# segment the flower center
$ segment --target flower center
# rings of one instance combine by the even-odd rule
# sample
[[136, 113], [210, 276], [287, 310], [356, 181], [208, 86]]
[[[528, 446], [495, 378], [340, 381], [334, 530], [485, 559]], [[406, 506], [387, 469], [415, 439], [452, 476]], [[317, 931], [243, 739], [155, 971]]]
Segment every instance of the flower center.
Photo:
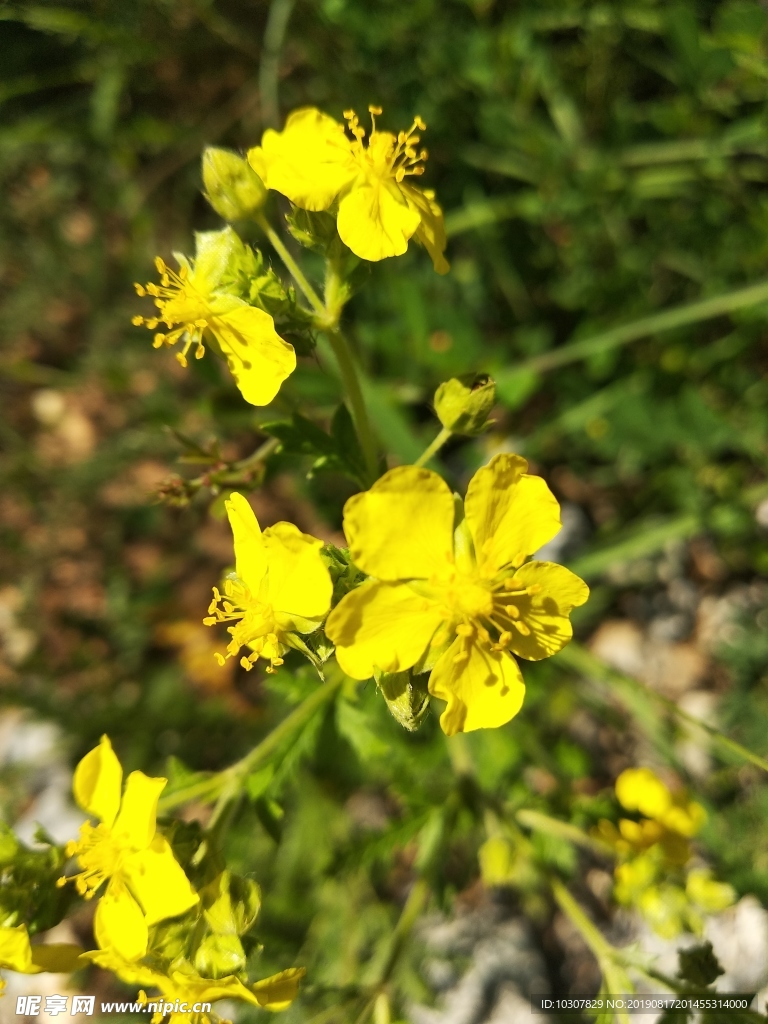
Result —
[[251, 653], [239, 659], [241, 666], [250, 671], [260, 656], [271, 662], [266, 671], [271, 674], [283, 663], [284, 648], [279, 637], [279, 628], [272, 605], [253, 597], [249, 589], [238, 579], [228, 578], [224, 584], [224, 596], [217, 588], [213, 588], [214, 598], [208, 609], [209, 615], [202, 620], [206, 626], [230, 620], [235, 624], [227, 628], [233, 639], [228, 644], [226, 657], [218, 652], [215, 656], [221, 666], [227, 659], [237, 655], [243, 646], [251, 647]]
[[72, 880], [79, 894], [86, 899], [91, 899], [102, 884], [119, 871], [124, 849], [114, 838], [110, 829], [102, 823], [94, 826], [87, 822], [81, 826], [79, 840], [69, 842], [65, 848], [66, 856], [77, 856], [82, 871], [70, 878], [60, 878], [56, 885], [61, 886]]
[[151, 282], [143, 286], [137, 283], [134, 286], [139, 297], [152, 296], [159, 312], [157, 316], [148, 318], [136, 316], [131, 319], [135, 326], [143, 325], [154, 331], [162, 321], [169, 328], [168, 332], [154, 333], [153, 347], [158, 348], [164, 345], [172, 346], [186, 334], [186, 339], [183, 349], [175, 355], [182, 366], [187, 367], [187, 354], [192, 346], [196, 345], [195, 358], [202, 358], [205, 351], [202, 341], [203, 332], [209, 326], [210, 308], [205, 298], [190, 281], [188, 268], [183, 265], [177, 273], [168, 267], [161, 258], [157, 257], [154, 263], [161, 276], [159, 285]]
[[355, 140], [352, 144], [353, 155], [365, 174], [381, 181], [392, 178], [400, 184], [407, 175], [420, 176], [425, 172], [424, 164], [428, 157], [427, 149], [417, 150], [421, 137], [417, 132], [426, 130], [426, 125], [420, 116], [416, 116], [408, 131], [400, 131], [396, 137], [388, 132], [377, 132], [375, 118], [383, 112], [381, 107], [369, 106], [372, 126], [367, 148], [363, 143], [366, 133], [353, 109], [346, 110], [343, 115]]

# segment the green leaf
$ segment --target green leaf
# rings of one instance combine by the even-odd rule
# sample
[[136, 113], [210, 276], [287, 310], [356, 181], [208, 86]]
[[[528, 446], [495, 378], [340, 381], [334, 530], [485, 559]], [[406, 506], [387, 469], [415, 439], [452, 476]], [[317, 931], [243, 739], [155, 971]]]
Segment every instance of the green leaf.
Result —
[[378, 759], [386, 756], [389, 750], [388, 746], [376, 733], [371, 727], [367, 716], [361, 708], [344, 699], [338, 699], [336, 706], [336, 722], [339, 733], [347, 740], [363, 763]]

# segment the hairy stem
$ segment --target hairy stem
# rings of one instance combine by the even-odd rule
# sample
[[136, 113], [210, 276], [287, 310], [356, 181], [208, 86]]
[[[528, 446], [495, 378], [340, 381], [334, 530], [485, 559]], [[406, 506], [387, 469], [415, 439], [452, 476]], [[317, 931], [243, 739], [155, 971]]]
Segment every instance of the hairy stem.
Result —
[[350, 402], [351, 412], [365, 461], [367, 473], [372, 484], [379, 476], [377, 451], [353, 355], [346, 339], [338, 327], [325, 332], [338, 363], [345, 392]]
[[259, 213], [255, 216], [256, 221], [263, 231], [313, 310], [322, 319], [326, 318], [326, 307], [292, 255], [278, 234], [269, 223], [263, 213]]

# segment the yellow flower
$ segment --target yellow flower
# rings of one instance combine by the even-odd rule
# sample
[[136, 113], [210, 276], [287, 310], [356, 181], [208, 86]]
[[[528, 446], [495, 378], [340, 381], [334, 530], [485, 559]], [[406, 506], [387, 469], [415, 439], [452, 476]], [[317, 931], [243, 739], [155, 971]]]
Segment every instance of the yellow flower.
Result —
[[[332, 593], [331, 577], [319, 554], [324, 542], [299, 531], [292, 523], [280, 522], [262, 532], [252, 508], [241, 494], [234, 492], [225, 504], [234, 538], [236, 573], [224, 582], [224, 596], [214, 587], [214, 599], [209, 608], [209, 616], [203, 620], [207, 626], [226, 621], [235, 622], [227, 630], [233, 637], [227, 648], [227, 658], [237, 655], [243, 646], [249, 647], [252, 653], [240, 660], [244, 668], [250, 669], [260, 656], [270, 662], [267, 672], [275, 671], [288, 647], [299, 645], [295, 635], [311, 633], [320, 625], [330, 606]], [[226, 659], [221, 655], [216, 655], [222, 665]]]
[[137, 959], [146, 953], [149, 925], [182, 913], [197, 903], [198, 899], [166, 839], [156, 832], [156, 812], [159, 796], [167, 781], [163, 778], [151, 778], [137, 770], [130, 774], [121, 798], [122, 769], [107, 737], [103, 736], [99, 745], [82, 758], [75, 771], [73, 789], [76, 802], [87, 813], [100, 821], [96, 826], [86, 822], [81, 827], [79, 840], [67, 844], [67, 855], [77, 857], [82, 872], [72, 877], [79, 893], [89, 900], [106, 881], [107, 886], [97, 908], [94, 925], [95, 933], [100, 946], [112, 946], [128, 960]]
[[344, 111], [351, 138], [341, 124], [314, 108], [302, 108], [291, 113], [282, 132], [266, 130], [261, 146], [248, 151], [248, 161], [267, 187], [285, 195], [297, 206], [310, 211], [323, 211], [338, 202], [337, 230], [342, 241], [360, 258], [373, 261], [405, 253], [410, 238], [415, 236], [429, 252], [438, 273], [445, 274], [450, 268], [443, 254], [446, 241], [442, 212], [430, 190], [420, 190], [405, 179], [422, 175], [428, 152], [417, 149], [425, 123], [417, 116], [409, 130], [395, 134], [376, 130], [375, 117], [382, 112], [379, 107], [369, 107], [373, 127], [366, 147], [363, 141], [366, 134], [353, 110]]
[[155, 332], [153, 347], [172, 346], [183, 339], [183, 348], [176, 356], [182, 366], [186, 366], [190, 348], [195, 347], [195, 358], [202, 358], [205, 351], [204, 340], [215, 339], [245, 400], [251, 404], [261, 406], [268, 404], [276, 395], [282, 383], [295, 369], [296, 359], [294, 348], [276, 333], [272, 317], [264, 311], [249, 305], [241, 298], [218, 289], [231, 249], [238, 241], [231, 229], [198, 236], [198, 253], [195, 262], [182, 262], [177, 274], [158, 257], [154, 262], [160, 275], [160, 284], [135, 285], [138, 295], [154, 297], [157, 314], [149, 318], [135, 316], [131, 322], [154, 331], [162, 323], [168, 328], [167, 332]]
[[[15, 927], [0, 927], [0, 968], [26, 974], [36, 974], [42, 972], [68, 973], [83, 965], [78, 960], [83, 951], [79, 946], [67, 944], [41, 944], [31, 945], [26, 926], [22, 924]], [[4, 987], [4, 983], [0, 981], [0, 994]]]
[[696, 802], [687, 800], [684, 795], [674, 796], [663, 782], [648, 768], [633, 768], [624, 770], [617, 779], [615, 787], [618, 800], [627, 811], [638, 811], [667, 830], [689, 838], [697, 833], [706, 819], [704, 808]]
[[[204, 1024], [215, 1017], [209, 1010], [202, 1010], [202, 1004], [211, 1004], [222, 999], [238, 999], [274, 1012], [286, 1009], [297, 995], [300, 980], [306, 973], [304, 968], [291, 968], [248, 986], [233, 974], [216, 979], [208, 979], [178, 970], [171, 970], [169, 975], [139, 963], [125, 960], [112, 947], [86, 954], [87, 958], [101, 967], [111, 971], [127, 984], [158, 989], [161, 996], [148, 996], [142, 990], [138, 1002], [157, 1007], [151, 1019], [151, 1024], [167, 1019], [167, 1024]], [[181, 1004], [185, 1004], [189, 1009], [181, 1010]]]
[[434, 472], [410, 466], [390, 470], [370, 490], [351, 497], [344, 509], [344, 528], [353, 562], [372, 578], [344, 597], [328, 617], [326, 633], [335, 644], [339, 666], [354, 679], [367, 679], [377, 670], [393, 674], [413, 667], [418, 672], [430, 670], [429, 692], [448, 702], [440, 721], [445, 734], [501, 726], [519, 712], [524, 696], [524, 680], [510, 652], [532, 661], [555, 655], [571, 638], [570, 610], [586, 601], [589, 589], [580, 578], [556, 563], [525, 561], [560, 530], [559, 505], [541, 478], [527, 474], [527, 461], [516, 455], [499, 455], [476, 473], [468, 487], [463, 518], [454, 530], [455, 502], [447, 484]]

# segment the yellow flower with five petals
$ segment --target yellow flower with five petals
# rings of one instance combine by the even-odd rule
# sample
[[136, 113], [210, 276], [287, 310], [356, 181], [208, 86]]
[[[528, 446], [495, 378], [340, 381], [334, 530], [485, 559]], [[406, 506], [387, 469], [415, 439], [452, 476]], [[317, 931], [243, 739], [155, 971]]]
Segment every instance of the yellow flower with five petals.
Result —
[[[243, 245], [231, 229], [221, 231], [197, 234], [197, 258], [190, 262], [181, 256], [178, 273], [168, 267], [159, 256], [155, 261], [161, 282], [135, 285], [137, 294], [154, 298], [157, 314], [151, 317], [134, 316], [132, 323], [155, 331], [153, 345], [157, 348], [183, 341], [183, 347], [176, 357], [182, 366], [187, 366], [187, 355], [193, 347], [196, 359], [205, 354], [204, 340], [214, 339], [224, 357], [245, 401], [257, 406], [267, 405], [276, 395], [282, 383], [296, 368], [296, 357], [293, 347], [276, 333], [272, 317], [263, 310], [250, 305], [241, 298], [219, 287], [234, 247]], [[162, 323], [168, 330], [156, 331]]]
[[409, 130], [394, 134], [376, 129], [375, 119], [382, 109], [369, 106], [373, 127], [366, 146], [364, 141], [366, 134], [353, 110], [345, 111], [349, 135], [341, 124], [315, 108], [302, 108], [291, 113], [282, 132], [267, 129], [260, 146], [248, 151], [248, 161], [267, 187], [280, 192], [298, 207], [311, 211], [327, 210], [338, 202], [337, 229], [342, 242], [359, 257], [372, 262], [405, 253], [410, 239], [414, 236], [428, 251], [438, 273], [445, 274], [450, 268], [443, 254], [446, 244], [443, 216], [432, 191], [419, 189], [407, 180], [422, 175], [428, 152], [418, 146], [425, 123], [417, 116]]
[[559, 564], [526, 560], [561, 529], [558, 503], [542, 479], [527, 473], [527, 462], [516, 454], [495, 456], [470, 482], [460, 521], [456, 524], [456, 502], [444, 480], [429, 470], [406, 466], [388, 471], [371, 489], [349, 499], [344, 510], [344, 528], [353, 562], [372, 578], [344, 597], [327, 619], [326, 633], [335, 644], [338, 663], [351, 678], [366, 679], [376, 672], [430, 671], [429, 693], [448, 702], [440, 721], [445, 734], [501, 726], [519, 712], [526, 688], [513, 654], [534, 661], [556, 654], [573, 635], [568, 613], [588, 598], [585, 582]]
[[[233, 492], [225, 504], [234, 538], [236, 572], [225, 581], [223, 595], [216, 587], [208, 616], [203, 621], [207, 626], [231, 620], [234, 624], [227, 629], [233, 637], [227, 648], [227, 658], [237, 655], [242, 647], [250, 647], [251, 653], [241, 659], [241, 666], [249, 670], [260, 656], [269, 662], [268, 673], [284, 662], [282, 656], [290, 646], [301, 646], [297, 634], [309, 634], [318, 628], [330, 607], [332, 592], [332, 580], [320, 554], [324, 542], [300, 531], [292, 523], [280, 522], [262, 532], [251, 506], [241, 494]], [[224, 655], [216, 655], [222, 665], [225, 660]]]
[[149, 926], [184, 912], [196, 904], [198, 898], [165, 838], [156, 831], [156, 813], [159, 796], [168, 781], [163, 778], [150, 778], [140, 771], [131, 772], [121, 796], [122, 768], [107, 736], [103, 736], [99, 744], [80, 761], [74, 773], [73, 789], [76, 802], [85, 812], [98, 820], [96, 825], [86, 822], [81, 826], [79, 839], [68, 844], [66, 854], [76, 857], [82, 870], [72, 877], [79, 893], [87, 899], [92, 898], [106, 881], [106, 888], [97, 908], [93, 927], [100, 946], [111, 945], [128, 960], [138, 959], [146, 952]]

